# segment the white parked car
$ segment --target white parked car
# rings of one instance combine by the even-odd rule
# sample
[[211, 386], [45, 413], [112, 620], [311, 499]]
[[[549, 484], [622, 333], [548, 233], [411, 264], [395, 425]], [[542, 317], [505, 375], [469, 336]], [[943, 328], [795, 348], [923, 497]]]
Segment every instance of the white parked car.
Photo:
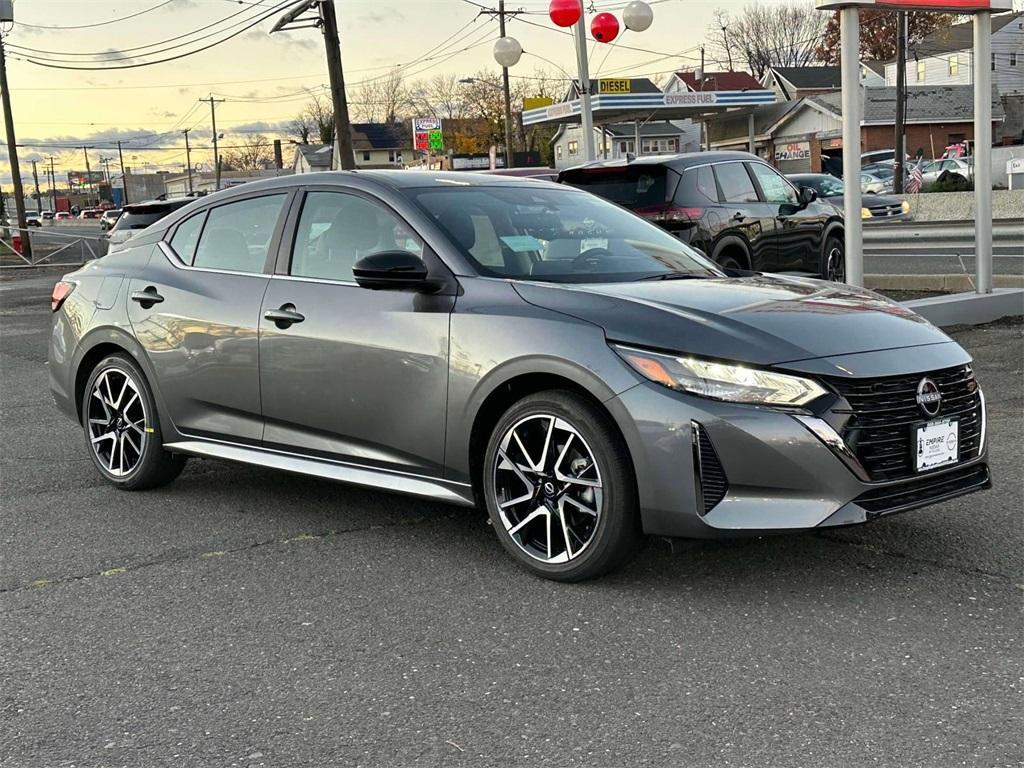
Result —
[[885, 194], [887, 191], [887, 187], [884, 181], [876, 176], [868, 173], [861, 173], [861, 189], [863, 194]]
[[942, 173], [946, 171], [959, 174], [968, 179], [972, 178], [973, 172], [973, 164], [970, 159], [962, 158], [948, 158], [935, 160], [924, 164], [921, 168], [923, 184], [926, 187], [937, 182]]

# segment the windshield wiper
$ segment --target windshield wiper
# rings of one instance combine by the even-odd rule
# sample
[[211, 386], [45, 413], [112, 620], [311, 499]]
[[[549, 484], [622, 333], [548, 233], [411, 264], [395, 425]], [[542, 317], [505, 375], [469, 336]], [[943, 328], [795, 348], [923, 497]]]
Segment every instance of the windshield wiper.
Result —
[[669, 280], [703, 279], [715, 277], [715, 275], [711, 274], [682, 273], [674, 272], [668, 272], [666, 273], [660, 273], [639, 278], [638, 281]]

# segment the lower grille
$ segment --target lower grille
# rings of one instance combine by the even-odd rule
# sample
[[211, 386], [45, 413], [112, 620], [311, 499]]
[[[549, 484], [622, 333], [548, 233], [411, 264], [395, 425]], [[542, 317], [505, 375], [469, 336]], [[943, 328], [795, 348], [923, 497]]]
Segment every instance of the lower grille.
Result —
[[886, 204], [869, 207], [869, 210], [873, 218], [883, 218], [901, 215], [903, 212], [901, 203], [897, 203], [895, 204]]
[[873, 515], [901, 511], [951, 498], [989, 487], [991, 483], [988, 467], [983, 464], [925, 477], [883, 488], [871, 490], [861, 495], [854, 502]]
[[980, 451], [983, 420], [981, 398], [971, 366], [961, 366], [922, 374], [871, 379], [831, 379], [830, 383], [847, 402], [849, 407], [835, 407], [833, 413], [850, 415], [841, 432], [843, 439], [873, 481], [898, 480], [916, 476], [913, 448], [913, 427], [928, 420], [922, 413], [916, 401], [918, 383], [926, 376], [936, 383], [941, 394], [940, 411], [933, 419], [956, 418], [959, 423], [959, 461], [964, 462], [977, 457]]
[[696, 422], [691, 422], [693, 433], [693, 454], [698, 497], [698, 506], [702, 515], [706, 514], [724, 498], [728, 489], [728, 482], [722, 465], [711, 441], [702, 425]]

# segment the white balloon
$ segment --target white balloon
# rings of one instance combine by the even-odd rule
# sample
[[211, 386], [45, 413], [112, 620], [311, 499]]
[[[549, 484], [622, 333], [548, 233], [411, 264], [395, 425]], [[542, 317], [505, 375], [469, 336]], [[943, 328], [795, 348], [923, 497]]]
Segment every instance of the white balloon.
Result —
[[509, 37], [501, 37], [495, 43], [493, 49], [493, 54], [494, 58], [499, 65], [503, 67], [511, 67], [517, 64], [522, 56], [523, 50], [520, 44], [515, 38]]
[[631, 2], [623, 9], [623, 21], [626, 28], [632, 31], [640, 32], [644, 31], [650, 27], [653, 21], [653, 11], [649, 5], [641, 0], [635, 0]]

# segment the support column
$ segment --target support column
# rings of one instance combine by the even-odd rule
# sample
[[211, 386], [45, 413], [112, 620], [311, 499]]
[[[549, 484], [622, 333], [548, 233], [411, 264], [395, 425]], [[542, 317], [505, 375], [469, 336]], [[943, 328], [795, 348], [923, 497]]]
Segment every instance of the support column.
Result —
[[859, 11], [857, 7], [845, 7], [840, 10], [841, 77], [842, 94], [843, 144], [845, 255], [846, 283], [857, 286], [863, 286], [863, 245], [861, 211], [862, 205], [861, 178], [861, 152], [860, 141], [862, 105], [859, 64]]
[[586, 30], [584, 14], [581, 14], [575, 29], [581, 109], [581, 126], [584, 158], [589, 162], [595, 160], [595, 152], [594, 131], [586, 41]]
[[976, 293], [981, 294], [992, 293], [992, 158], [991, 73], [991, 12], [975, 12], [973, 21], [974, 47], [972, 70], [974, 74], [974, 168]]
[[752, 109], [748, 117], [748, 151], [752, 154], [756, 154], [755, 127], [755, 116]]

